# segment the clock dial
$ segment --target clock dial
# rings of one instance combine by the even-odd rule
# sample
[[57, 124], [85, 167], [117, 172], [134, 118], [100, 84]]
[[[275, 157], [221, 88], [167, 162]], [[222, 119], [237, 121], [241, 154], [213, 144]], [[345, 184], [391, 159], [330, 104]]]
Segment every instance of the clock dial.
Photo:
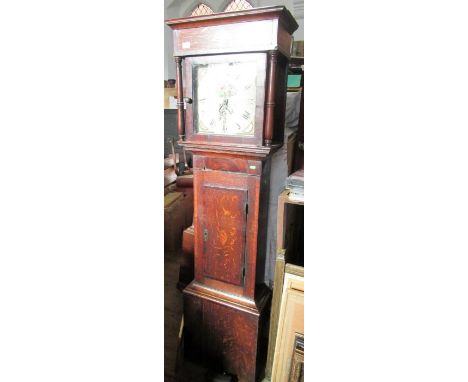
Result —
[[225, 62], [221, 63], [199, 64], [193, 66], [194, 112], [194, 130], [200, 134], [243, 136], [254, 136], [256, 101], [256, 74], [257, 70], [255, 62]]

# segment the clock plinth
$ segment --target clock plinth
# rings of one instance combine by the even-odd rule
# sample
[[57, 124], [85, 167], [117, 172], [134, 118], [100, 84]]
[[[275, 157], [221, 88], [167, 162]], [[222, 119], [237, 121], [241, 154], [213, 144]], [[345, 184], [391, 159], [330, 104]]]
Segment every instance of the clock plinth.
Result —
[[184, 289], [184, 315], [192, 318], [185, 323], [184, 342], [186, 348], [185, 357], [219, 369], [220, 372], [226, 372], [237, 376], [239, 381], [255, 381], [263, 378], [263, 371], [266, 359], [267, 342], [265, 334], [271, 294], [267, 287], [259, 288], [255, 299], [248, 302], [240, 301], [227, 295], [221, 297], [210, 290], [193, 283]]
[[258, 381], [264, 373], [266, 357], [266, 330], [271, 292], [264, 284], [270, 172], [270, 157], [283, 143], [287, 81], [287, 69], [292, 39], [291, 35], [298, 26], [285, 7], [265, 7], [251, 10], [169, 20], [167, 24], [173, 29], [174, 53], [176, 59], [179, 144], [193, 153], [194, 213], [194, 279], [184, 290], [184, 348], [187, 357], [205, 362], [237, 376], [239, 381]]

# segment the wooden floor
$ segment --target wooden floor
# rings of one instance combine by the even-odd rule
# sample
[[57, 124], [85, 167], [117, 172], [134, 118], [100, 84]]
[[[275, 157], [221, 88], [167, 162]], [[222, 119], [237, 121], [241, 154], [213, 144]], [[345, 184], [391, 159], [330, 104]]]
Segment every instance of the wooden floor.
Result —
[[182, 292], [178, 290], [176, 286], [179, 278], [179, 268], [182, 254], [181, 250], [176, 252], [165, 252], [164, 289], [164, 372], [164, 382], [198, 382], [223, 381], [227, 379], [218, 379], [219, 376], [213, 375], [205, 368], [193, 363], [184, 361], [181, 347], [179, 343], [179, 335], [183, 313], [183, 307]]
[[179, 331], [182, 317], [182, 293], [176, 287], [179, 275], [179, 265], [181, 257], [181, 251], [175, 252], [165, 252], [164, 257], [164, 382], [176, 382], [176, 369], [177, 363]]

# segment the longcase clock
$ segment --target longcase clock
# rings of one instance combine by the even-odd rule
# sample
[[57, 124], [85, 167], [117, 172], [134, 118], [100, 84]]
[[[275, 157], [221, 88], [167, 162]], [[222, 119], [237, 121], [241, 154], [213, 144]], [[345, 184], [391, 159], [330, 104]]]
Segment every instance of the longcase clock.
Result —
[[264, 371], [266, 342], [265, 337], [271, 291], [264, 284], [269, 179], [271, 154], [280, 147], [283, 141], [287, 82], [287, 70], [293, 34], [298, 25], [287, 9], [279, 5], [249, 10], [167, 20], [173, 31], [176, 70], [179, 144], [193, 153], [194, 185], [195, 279], [184, 289], [185, 357], [206, 362], [238, 377], [239, 381], [257, 381]]

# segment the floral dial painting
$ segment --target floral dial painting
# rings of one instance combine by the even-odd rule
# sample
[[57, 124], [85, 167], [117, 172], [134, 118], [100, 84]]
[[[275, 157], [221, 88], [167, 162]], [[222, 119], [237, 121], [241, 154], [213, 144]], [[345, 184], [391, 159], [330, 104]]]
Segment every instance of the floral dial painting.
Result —
[[194, 127], [196, 132], [200, 134], [228, 135], [237, 136], [253, 136], [255, 125], [256, 95], [256, 62], [224, 62], [222, 63], [200, 64], [194, 66], [194, 76], [197, 80], [194, 91]]

